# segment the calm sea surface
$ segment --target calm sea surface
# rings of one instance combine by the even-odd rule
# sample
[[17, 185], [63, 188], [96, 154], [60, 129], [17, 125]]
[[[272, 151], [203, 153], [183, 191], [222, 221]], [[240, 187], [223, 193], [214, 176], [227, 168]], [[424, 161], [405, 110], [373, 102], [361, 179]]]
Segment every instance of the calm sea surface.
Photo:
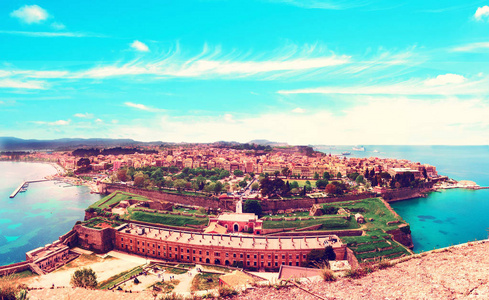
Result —
[[13, 199], [9, 198], [10, 194], [25, 180], [41, 179], [45, 176], [57, 173], [53, 166], [47, 164], [14, 162], [0, 162], [0, 265], [18, 262], [25, 260], [25, 252], [55, 241], [59, 236], [69, 231], [77, 220], [83, 220], [84, 214], [84, 209], [101, 198], [98, 194], [90, 194], [89, 188], [84, 186], [72, 186], [62, 183], [56, 184], [52, 181], [30, 184], [26, 192], [17, 194]]
[[[488, 238], [489, 220], [488, 214], [489, 210], [489, 189], [477, 191], [458, 189], [430, 193], [429, 197], [413, 199], [390, 204], [411, 226], [415, 252], [425, 251], [470, 241]], [[489, 146], [387, 146], [365, 145], [365, 151], [354, 151], [351, 146], [337, 146], [333, 149], [323, 148], [317, 149], [326, 153], [340, 154], [344, 151], [350, 151], [352, 157], [402, 158], [417, 162], [426, 163], [436, 166], [439, 174], [446, 175], [456, 180], [471, 180], [482, 186], [489, 186]]]

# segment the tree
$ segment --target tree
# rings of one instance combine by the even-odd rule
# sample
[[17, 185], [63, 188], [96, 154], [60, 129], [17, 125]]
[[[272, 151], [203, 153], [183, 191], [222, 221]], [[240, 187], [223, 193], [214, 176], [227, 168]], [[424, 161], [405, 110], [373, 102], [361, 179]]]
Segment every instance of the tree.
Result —
[[117, 176], [118, 180], [122, 181], [123, 182], [127, 181], [127, 173], [126, 169], [119, 169], [117, 172]]
[[290, 169], [288, 167], [284, 167], [286, 168], [283, 168], [281, 172], [283, 176], [285, 176], [287, 178], [292, 173]]
[[297, 181], [292, 181], [290, 184], [290, 188], [292, 189], [297, 188], [295, 189], [299, 188], [299, 185]]
[[218, 182], [215, 183], [214, 188], [213, 190], [215, 194], [219, 194], [222, 190], [223, 189], [223, 185], [222, 183], [218, 181]]
[[250, 199], [246, 200], [243, 206], [243, 211], [246, 213], [253, 213], [259, 216], [262, 214], [262, 210], [261, 203], [257, 200], [253, 199]]
[[326, 192], [329, 194], [334, 194], [335, 190], [336, 190], [336, 186], [333, 184], [331, 183], [327, 185], [326, 188]]
[[230, 176], [230, 175], [229, 171], [225, 170], [222, 170], [219, 175], [219, 179], [222, 179]]
[[314, 180], [318, 180], [319, 179], [319, 175], [316, 171], [314, 175]]
[[236, 170], [232, 173], [236, 176], [240, 177], [244, 175], [243, 171], [236, 169], [238, 170]]
[[176, 179], [174, 183], [174, 187], [179, 191], [186, 188], [186, 185], [187, 181], [183, 179]]
[[322, 179], [316, 181], [316, 187], [320, 189], [325, 189], [328, 184], [328, 180]]
[[323, 175], [323, 179], [328, 180], [330, 179], [330, 175], [329, 172], [324, 172]]
[[324, 256], [326, 260], [331, 261], [336, 259], [336, 255], [332, 246], [329, 245], [325, 247], [325, 252]]
[[280, 172], [279, 171], [275, 171], [274, 174], [275, 177], [277, 178], [280, 174]]
[[259, 183], [255, 182], [251, 185], [251, 189], [254, 190], [258, 190], [259, 188]]
[[133, 185], [140, 188], [144, 187], [144, 185], [145, 179], [143, 174], [142, 174], [135, 176], [134, 180], [134, 184]]
[[341, 172], [338, 172], [336, 176], [337, 178], [341, 178], [342, 176]]
[[94, 271], [90, 268], [81, 268], [83, 269], [76, 270], [72, 276], [71, 279], [70, 283], [75, 287], [90, 288], [95, 288], [97, 285], [97, 277]]
[[362, 175], [358, 175], [355, 180], [357, 184], [363, 183], [364, 181], [364, 176]]

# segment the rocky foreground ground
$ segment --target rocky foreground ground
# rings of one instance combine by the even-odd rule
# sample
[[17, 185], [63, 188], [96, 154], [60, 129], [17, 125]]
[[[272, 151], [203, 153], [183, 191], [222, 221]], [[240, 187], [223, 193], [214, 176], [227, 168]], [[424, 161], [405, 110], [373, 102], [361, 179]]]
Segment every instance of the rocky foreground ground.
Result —
[[[451, 248], [423, 255], [418, 255], [414, 258], [398, 263], [394, 266], [382, 270], [378, 270], [359, 279], [341, 278], [334, 282], [314, 281], [304, 282], [300, 285], [303, 289], [294, 286], [290, 287], [262, 287], [254, 288], [232, 299], [296, 299], [300, 300], [325, 299], [460, 299], [468, 298], [489, 299], [489, 241], [484, 241]], [[30, 299], [154, 299], [150, 293], [128, 294], [113, 292], [93, 291], [78, 289], [50, 289], [33, 291], [29, 293]]]

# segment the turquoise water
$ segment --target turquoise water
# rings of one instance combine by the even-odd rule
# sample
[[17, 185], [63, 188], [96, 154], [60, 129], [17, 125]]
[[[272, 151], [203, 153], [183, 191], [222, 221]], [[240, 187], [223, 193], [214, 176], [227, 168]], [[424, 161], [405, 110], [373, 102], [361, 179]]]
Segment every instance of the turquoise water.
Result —
[[56, 184], [52, 181], [30, 184], [26, 192], [17, 194], [15, 198], [9, 198], [10, 194], [25, 180], [41, 179], [45, 176], [55, 174], [55, 170], [51, 165], [35, 163], [9, 162], [0, 162], [0, 265], [18, 262], [25, 260], [25, 252], [52, 242], [71, 229], [77, 220], [83, 220], [84, 209], [94, 202], [100, 199], [100, 195], [90, 194], [89, 188], [84, 186], [70, 186], [66, 184]]
[[[474, 190], [454, 189], [431, 193], [427, 198], [420, 198], [392, 203], [391, 205], [411, 226], [415, 252], [425, 251], [470, 241], [488, 238], [489, 219], [487, 215], [489, 211], [489, 190]], [[482, 186], [489, 186], [489, 146], [395, 146], [365, 145], [366, 151], [353, 151], [351, 146], [337, 146], [333, 149], [317, 149], [326, 153], [339, 154], [344, 151], [348, 151], [352, 153], [351, 157], [402, 158], [417, 162], [426, 163], [436, 166], [438, 173], [457, 180], [471, 180]]]

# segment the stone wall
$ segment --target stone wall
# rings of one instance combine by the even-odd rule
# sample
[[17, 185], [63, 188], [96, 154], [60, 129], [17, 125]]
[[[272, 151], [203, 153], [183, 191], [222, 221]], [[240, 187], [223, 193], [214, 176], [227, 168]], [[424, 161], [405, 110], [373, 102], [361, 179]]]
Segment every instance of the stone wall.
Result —
[[[176, 194], [160, 191], [154, 191], [137, 188], [132, 186], [117, 184], [110, 184], [102, 183], [100, 186], [100, 190], [107, 194], [117, 191], [122, 191], [139, 195], [144, 196], [152, 200], [157, 200], [193, 206], [199, 206], [207, 208], [227, 210], [235, 211], [236, 207], [233, 199], [219, 199], [213, 196], [195, 196], [180, 194]], [[363, 193], [355, 195], [349, 195], [336, 197], [314, 198], [309, 198], [280, 200], [262, 200], [261, 203], [263, 212], [275, 212], [279, 210], [296, 209], [307, 209], [311, 208], [313, 204], [330, 203], [353, 200], [363, 199], [377, 196], [372, 193]]]
[[106, 184], [102, 183], [99, 188], [103, 193], [108, 194], [119, 190], [120, 191], [136, 194], [146, 197], [152, 200], [156, 200], [175, 203], [184, 205], [205, 207], [206, 208], [218, 209], [218, 208], [235, 211], [236, 207], [233, 199], [222, 199], [212, 196], [196, 196], [180, 194], [176, 194], [160, 191], [154, 191], [137, 188], [132, 186], [116, 184]]
[[411, 234], [409, 227], [409, 225], [403, 224], [404, 225], [400, 225], [400, 228], [388, 231], [386, 231], [386, 233], [391, 234], [394, 240], [411, 249], [414, 247]]
[[100, 229], [94, 229], [82, 226], [83, 225], [75, 225], [74, 230], [76, 231], [78, 238], [78, 244], [81, 248], [89, 250], [100, 253], [104, 253], [109, 251], [114, 248], [114, 243], [115, 233], [114, 229], [110, 228]]
[[0, 266], [0, 276], [3, 276], [12, 274], [24, 271], [30, 269], [29, 263], [25, 261], [23, 262], [21, 262], [7, 265], [3, 266]]
[[363, 194], [341, 196], [337, 197], [314, 198], [310, 198], [279, 200], [265, 200], [261, 201], [262, 207], [263, 212], [275, 212], [279, 210], [295, 209], [299, 209], [303, 208], [307, 209], [311, 208], [314, 204], [331, 203], [345, 201], [356, 200], [363, 199], [371, 197], [375, 197], [375, 194], [369, 193], [361, 193]]
[[432, 191], [432, 184], [427, 183], [428, 186], [423, 188], [401, 188], [397, 189], [389, 190], [386, 192], [381, 194], [382, 198], [384, 199], [388, 202], [392, 202], [404, 200], [421, 197], [426, 197], [426, 193]]

